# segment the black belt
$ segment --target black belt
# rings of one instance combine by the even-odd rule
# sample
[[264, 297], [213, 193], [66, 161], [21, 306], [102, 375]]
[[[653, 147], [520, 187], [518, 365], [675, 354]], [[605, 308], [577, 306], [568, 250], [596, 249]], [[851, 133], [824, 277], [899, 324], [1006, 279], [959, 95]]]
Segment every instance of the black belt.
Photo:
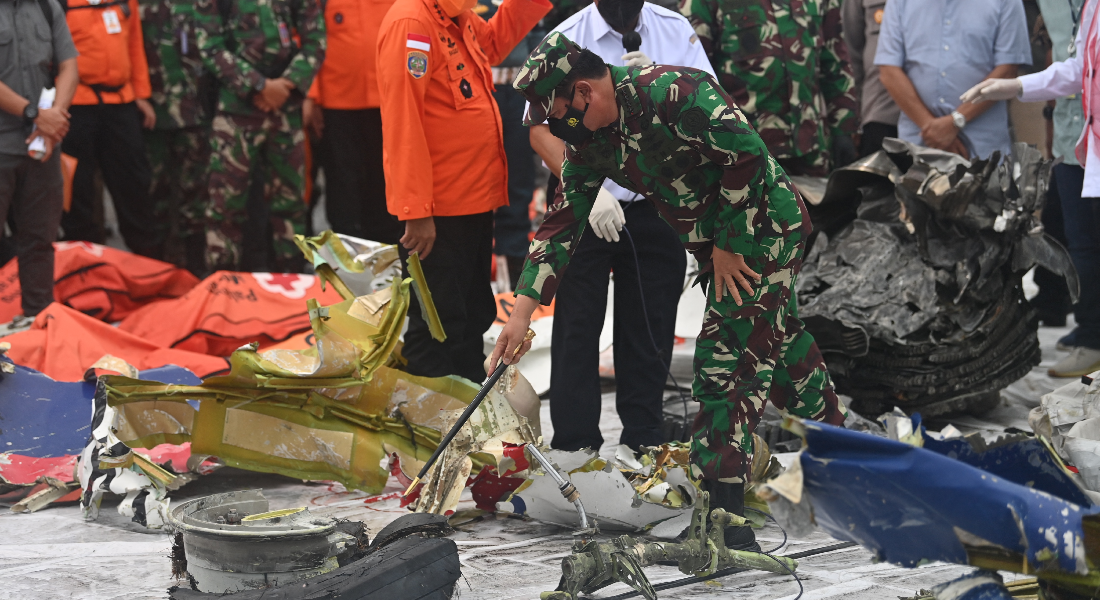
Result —
[[125, 87], [125, 84], [113, 86], [102, 84], [84, 84], [94, 92], [100, 105], [104, 104], [102, 94], [103, 92], [112, 93], [117, 93]]

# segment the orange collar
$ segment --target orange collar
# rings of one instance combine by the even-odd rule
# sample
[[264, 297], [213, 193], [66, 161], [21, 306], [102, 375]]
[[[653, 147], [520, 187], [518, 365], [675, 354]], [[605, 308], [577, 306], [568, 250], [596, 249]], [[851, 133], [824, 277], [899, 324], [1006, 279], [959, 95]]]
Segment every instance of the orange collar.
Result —
[[[429, 10], [435, 21], [440, 25], [445, 27], [450, 26], [455, 26], [461, 30], [463, 22], [467, 15], [468, 11], [461, 14], [454, 20], [448, 17], [443, 11], [439, 5], [437, 0], [422, 0], [424, 4]], [[458, 22], [456, 25], [456, 19]]]

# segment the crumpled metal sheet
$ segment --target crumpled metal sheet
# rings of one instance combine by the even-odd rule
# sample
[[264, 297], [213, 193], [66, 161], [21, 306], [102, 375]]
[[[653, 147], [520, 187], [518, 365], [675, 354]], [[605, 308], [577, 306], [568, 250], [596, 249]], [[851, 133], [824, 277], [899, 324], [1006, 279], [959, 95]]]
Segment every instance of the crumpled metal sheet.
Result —
[[[650, 448], [638, 458], [627, 446], [618, 446], [615, 458], [602, 458], [590, 449], [572, 452], [542, 448], [542, 452], [575, 487], [580, 494], [587, 515], [598, 523], [601, 530], [641, 532], [663, 539], [675, 539], [688, 527], [693, 510], [697, 507], [700, 491], [697, 478], [693, 478], [687, 443], [673, 442]], [[526, 479], [507, 499], [497, 503], [497, 511], [523, 515], [534, 519], [569, 527], [577, 527], [577, 513], [572, 503], [564, 499], [554, 479], [542, 470], [534, 460], [529, 460], [534, 466], [525, 474]], [[753, 456], [751, 481], [763, 482], [782, 469], [762, 439], [754, 434], [757, 451]], [[756, 493], [758, 484], [751, 483], [746, 487], [745, 504], [761, 513], [748, 512], [745, 516], [754, 526], [763, 526], [768, 506]]]
[[[347, 299], [333, 306], [320, 306], [315, 299], [305, 302], [316, 344], [305, 350], [272, 349], [259, 353], [253, 344], [233, 352], [228, 375], [207, 378], [199, 385], [179, 385], [119, 376], [102, 376], [98, 381], [96, 404], [110, 410], [96, 416], [92, 426], [103, 429], [86, 448], [84, 509], [88, 518], [94, 518], [100, 495], [106, 491], [125, 493], [134, 505], [143, 499], [150, 528], [164, 523], [170, 485], [144, 466], [134, 467], [127, 461], [138, 460], [130, 448], [190, 442], [194, 453], [216, 456], [227, 465], [310, 480], [337, 480], [349, 488], [379, 493], [390, 475], [384, 465], [387, 455], [399, 455], [406, 466], [428, 459], [446, 429], [478, 392], [479, 385], [459, 377], [426, 378], [409, 375], [397, 369], [399, 336], [413, 290], [430, 303], [430, 295], [415, 282], [423, 278], [396, 279], [368, 295], [355, 296], [319, 253], [341, 247], [339, 241], [330, 235], [298, 240], [299, 245], [318, 268], [318, 272]], [[522, 375], [513, 367], [507, 380], [497, 385], [467, 423], [440, 464], [449, 466], [426, 476], [421, 496], [422, 511], [442, 513], [454, 510], [469, 475], [504, 456], [503, 444], [535, 442], [539, 434], [508, 400], [522, 396]], [[339, 264], [364, 272], [369, 267], [359, 263], [345, 249]]]
[[1033, 409], [1029, 415], [1029, 423], [1037, 436], [1044, 440], [1068, 463], [1077, 468], [1083, 487], [1094, 493], [1093, 498], [1100, 498], [1100, 371], [1082, 380], [1073, 381], [1042, 397], [1040, 406]]
[[[791, 505], [806, 505], [817, 525], [838, 539], [855, 541], [875, 553], [878, 559], [911, 568], [932, 561], [968, 564], [987, 569], [1031, 573], [1073, 587], [1095, 590], [1100, 584], [1100, 573], [1092, 569], [1100, 557], [1093, 535], [1100, 521], [1100, 508], [1079, 488], [1055, 455], [1035, 440], [1007, 440], [985, 447], [971, 438], [938, 440], [924, 432], [919, 440], [923, 447], [812, 422], [792, 420], [790, 426], [804, 436], [806, 447], [799, 457], [799, 470], [789, 471], [767, 483], [771, 501], [788, 506], [777, 518], [789, 514]], [[913, 429], [920, 431], [920, 421], [914, 420]]]
[[930, 416], [963, 411], [978, 412], [995, 404], [1000, 389], [1026, 373], [1039, 359], [1038, 340], [1021, 284], [1023, 274], [1038, 263], [1064, 275], [1075, 294], [1078, 282], [1066, 249], [1044, 233], [1034, 213], [1043, 206], [1049, 165], [1035, 148], [1017, 143], [1010, 157], [969, 162], [953, 154], [888, 139], [883, 151], [832, 174], [822, 203], [810, 210], [819, 232], [797, 285], [801, 316], [825, 354], [839, 391], [854, 398], [853, 408], [866, 414], [880, 414], [896, 406]]

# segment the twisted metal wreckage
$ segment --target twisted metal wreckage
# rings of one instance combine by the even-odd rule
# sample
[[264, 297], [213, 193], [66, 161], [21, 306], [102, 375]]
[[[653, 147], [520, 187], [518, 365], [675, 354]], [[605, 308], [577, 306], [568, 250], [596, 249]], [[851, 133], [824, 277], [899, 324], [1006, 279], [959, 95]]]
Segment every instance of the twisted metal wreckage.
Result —
[[[306, 350], [273, 349], [260, 352], [251, 344], [232, 353], [230, 374], [208, 378], [198, 385], [167, 384], [118, 375], [98, 377], [92, 425], [93, 436], [79, 461], [85, 517], [95, 518], [103, 492], [127, 495], [118, 511], [151, 528], [168, 522], [168, 491], [179, 484], [179, 476], [153, 464], [131, 449], [190, 442], [193, 456], [213, 456], [226, 465], [311, 480], [336, 480], [348, 487], [378, 494], [392, 472], [385, 467], [387, 457], [393, 457], [395, 470], [414, 470], [431, 454], [445, 431], [478, 390], [477, 385], [457, 377], [430, 378], [411, 376], [399, 370], [398, 343], [411, 293], [418, 293], [436, 340], [445, 338], [437, 317], [416, 258], [410, 261], [411, 278], [394, 277], [389, 287], [364, 277], [368, 293], [356, 295], [321, 255], [322, 248], [342, 270], [359, 274], [372, 267], [375, 276], [386, 273], [397, 256], [391, 247], [381, 250], [393, 254], [386, 260], [355, 260], [335, 235], [327, 234], [297, 241], [318, 272], [346, 300], [325, 308], [312, 299], [306, 302], [315, 344]], [[454, 509], [469, 474], [500, 466], [506, 446], [536, 442], [538, 402], [513, 366], [464, 428], [420, 488], [418, 511], [443, 513]]]
[[897, 406], [908, 412], [918, 410], [926, 417], [962, 412], [981, 412], [997, 404], [1001, 388], [1025, 375], [1040, 360], [1037, 326], [1023, 292], [1022, 276], [1038, 264], [1064, 277], [1075, 300], [1078, 289], [1077, 276], [1067, 251], [1043, 230], [1035, 214], [1042, 207], [1048, 185], [1049, 164], [1034, 147], [1016, 143], [1011, 156], [969, 162], [956, 155], [887, 138], [883, 150], [833, 173], [811, 213], [819, 236], [806, 259], [798, 285], [799, 313], [823, 350], [839, 391], [854, 398], [852, 408], [865, 415], [879, 415]]
[[[970, 163], [898, 143], [887, 145], [888, 151], [835, 175], [815, 211], [824, 236], [808, 259], [801, 287], [804, 316], [830, 357], [840, 388], [855, 397], [856, 409], [873, 411], [891, 405], [934, 413], [976, 408], [1036, 359], [1037, 343], [1020, 287], [1020, 275], [1036, 262], [1064, 275], [1075, 290], [1075, 275], [1064, 250], [1038, 230], [1031, 213], [1040, 206], [1046, 171], [1034, 150], [1017, 146], [1017, 158]], [[478, 389], [461, 378], [416, 378], [398, 371], [397, 344], [410, 293], [419, 293], [438, 339], [443, 335], [414, 262], [410, 279], [393, 278], [388, 288], [369, 278], [369, 293], [357, 295], [336, 274], [331, 262], [350, 274], [365, 270], [332, 235], [300, 240], [303, 251], [345, 300], [334, 306], [307, 305], [317, 345], [304, 351], [240, 349], [231, 356], [231, 374], [191, 386], [170, 385], [111, 374], [98, 378], [92, 440], [81, 461], [82, 505], [91, 518], [104, 491], [127, 494], [118, 510], [153, 528], [169, 521], [167, 492], [178, 478], [129, 449], [189, 441], [196, 456], [212, 455], [229, 465], [306, 479], [328, 479], [377, 494], [392, 471], [407, 483]], [[466, 482], [486, 484], [479, 504], [566, 525], [586, 485], [593, 490], [572, 554], [564, 559], [559, 588], [543, 598], [571, 600], [619, 580], [649, 599], [657, 596], [641, 568], [659, 561], [674, 561], [684, 573], [705, 576], [733, 566], [793, 574], [794, 559], [726, 550], [722, 528], [749, 524], [738, 517], [708, 510], [708, 498], [686, 477], [677, 477], [686, 452], [676, 445], [654, 449], [640, 460], [624, 454], [611, 462], [585, 453], [538, 452], [537, 400], [518, 372], [511, 368], [423, 481], [415, 510], [442, 514], [454, 510]], [[1072, 569], [1053, 551], [1028, 554], [1024, 572], [1057, 567], [1075, 577], [1089, 574], [1091, 560], [1071, 549]], [[873, 535], [839, 534], [839, 508], [826, 499], [810, 513], [834, 536], [875, 547]], [[609, 528], [673, 538], [688, 530], [681, 543], [641, 542], [625, 534], [609, 542], [596, 542], [590, 517]], [[972, 546], [987, 539], [1010, 550], [978, 565], [1006, 565], [1017, 557], [999, 531], [957, 537]], [[763, 470], [753, 481], [767, 481], [774, 472], [765, 452], [758, 452]], [[874, 512], [856, 502], [845, 527]], [[818, 426], [808, 424], [798, 431], [812, 450]], [[631, 503], [600, 502], [609, 489], [618, 489]], [[916, 531], [938, 549], [943, 530]], [[941, 552], [930, 557], [966, 562], [970, 556]], [[1091, 510], [1087, 495], [1066, 500]], [[835, 486], [852, 481], [854, 471], [834, 479]]]
[[[335, 235], [298, 240], [321, 277], [334, 286], [346, 301], [326, 308], [308, 300], [307, 304], [316, 344], [307, 351], [240, 349], [232, 354], [230, 373], [189, 386], [138, 379], [136, 371], [116, 359], [98, 362], [91, 439], [80, 460], [81, 502], [86, 518], [95, 519], [104, 492], [126, 495], [118, 512], [152, 529], [167, 526], [178, 533], [173, 568], [191, 587], [171, 589], [172, 598], [197, 598], [212, 594], [246, 594], [257, 585], [278, 587], [305, 577], [310, 589], [322, 589], [335, 575], [360, 587], [378, 584], [367, 572], [371, 560], [407, 560], [414, 554], [371, 553], [361, 539], [356, 553], [347, 527], [312, 518], [302, 509], [268, 512], [261, 494], [242, 492], [190, 501], [171, 511], [168, 492], [194, 477], [160, 467], [136, 449], [189, 442], [192, 455], [187, 466], [203, 464], [212, 455], [223, 464], [306, 479], [328, 479], [377, 494], [392, 471], [402, 478], [420, 467], [478, 389], [461, 378], [418, 378], [398, 371], [398, 336], [412, 293], [418, 293], [438, 340], [444, 336], [415, 259], [409, 264], [412, 277], [381, 287], [377, 277], [360, 277], [356, 286], [370, 292], [357, 297], [321, 254], [321, 249], [344, 271], [361, 274], [367, 266], [351, 257]], [[657, 597], [640, 568], [658, 561], [676, 561], [684, 573], [707, 574], [730, 566], [793, 573], [795, 560], [725, 549], [722, 529], [750, 522], [722, 511], [709, 512], [707, 497], [688, 476], [688, 454], [684, 445], [665, 445], [639, 458], [624, 449], [613, 463], [587, 453], [547, 453], [570, 467], [568, 475], [538, 450], [538, 399], [513, 366], [458, 434], [418, 490], [416, 512], [444, 514], [454, 510], [462, 490], [470, 481], [487, 506], [572, 526], [551, 498], [559, 491], [568, 510], [579, 509], [582, 522], [574, 554], [563, 561], [563, 583], [546, 597], [566, 599], [622, 580], [650, 599]], [[270, 560], [216, 551], [210, 540], [266, 540], [278, 546], [306, 534], [319, 538], [316, 551], [297, 555], [306, 567], [288, 572]], [[438, 565], [439, 585], [409, 597], [450, 597], [458, 572], [447, 555], [454, 547], [421, 547], [410, 541], [393, 552], [421, 553]], [[645, 532], [671, 538], [688, 531], [682, 543], [640, 543], [626, 535], [604, 544], [590, 539], [598, 532], [597, 519], [606, 519], [606, 529]], [[764, 450], [757, 453], [753, 467], [762, 481], [779, 466]], [[589, 491], [592, 521], [587, 520], [578, 490]], [[767, 508], [750, 487], [748, 505]], [[392, 265], [378, 259], [372, 263], [377, 276]], [[540, 492], [546, 481], [557, 487]]]

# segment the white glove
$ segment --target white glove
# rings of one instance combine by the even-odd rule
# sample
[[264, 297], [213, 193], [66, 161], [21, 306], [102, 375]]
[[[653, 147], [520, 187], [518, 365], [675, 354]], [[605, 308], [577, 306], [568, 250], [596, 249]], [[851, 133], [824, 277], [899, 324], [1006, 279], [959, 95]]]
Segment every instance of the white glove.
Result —
[[1009, 100], [1018, 97], [1022, 91], [1022, 84], [1019, 79], [987, 79], [974, 86], [959, 97], [964, 102], [996, 101]]
[[606, 189], [601, 187], [589, 216], [589, 222], [593, 231], [601, 240], [618, 242], [620, 240], [619, 233], [625, 222], [625, 216], [619, 201]]
[[642, 52], [640, 50], [627, 53], [621, 57], [627, 67], [642, 67], [654, 64], [652, 60]]

